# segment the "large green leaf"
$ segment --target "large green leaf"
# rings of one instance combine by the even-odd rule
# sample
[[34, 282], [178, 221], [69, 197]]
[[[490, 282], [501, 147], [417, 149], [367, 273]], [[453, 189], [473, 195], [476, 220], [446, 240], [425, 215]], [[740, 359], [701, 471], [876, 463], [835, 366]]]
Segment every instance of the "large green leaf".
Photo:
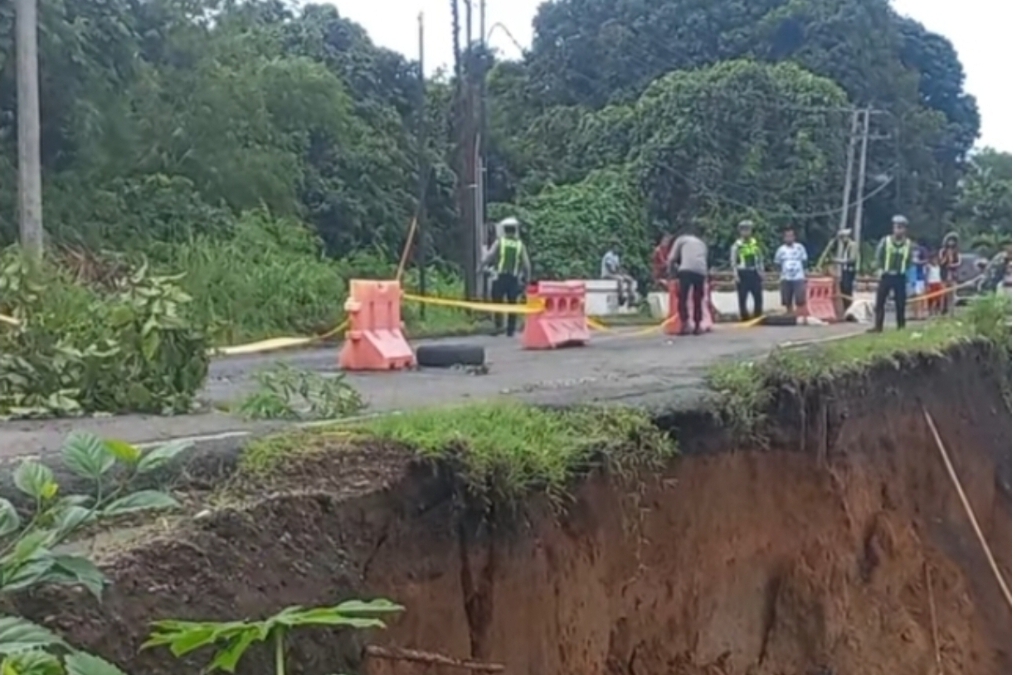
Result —
[[218, 652], [208, 668], [209, 672], [215, 672], [215, 670], [221, 670], [227, 673], [234, 673], [240, 660], [253, 642], [264, 639], [256, 628], [252, 627], [251, 629], [243, 632], [233, 638], [229, 645]]
[[15, 508], [11, 502], [6, 499], [0, 498], [0, 537], [8, 536], [18, 530], [21, 524], [21, 520]]
[[0, 590], [5, 593], [9, 593], [29, 588], [50, 581], [50, 574], [54, 566], [53, 558], [46, 556], [41, 556], [3, 570], [4, 576]]
[[99, 657], [82, 652], [75, 652], [65, 657], [65, 664], [67, 675], [126, 675], [121, 669]]
[[61, 450], [63, 461], [66, 467], [79, 476], [93, 480], [98, 480], [115, 465], [115, 457], [106, 448], [102, 440], [95, 434], [80, 432], [75, 432], [68, 437]]
[[29, 651], [5, 656], [0, 665], [0, 675], [64, 675], [64, 669], [59, 659], [55, 656], [43, 651]]
[[58, 488], [54, 480], [52, 471], [44, 465], [34, 460], [23, 460], [14, 473], [14, 484], [22, 492], [38, 500], [50, 499], [55, 496]]
[[165, 465], [171, 461], [184, 451], [191, 447], [193, 443], [186, 441], [173, 441], [157, 447], [145, 453], [141, 458], [137, 466], [138, 473], [142, 474], [151, 472]]
[[94, 563], [85, 557], [65, 554], [52, 556], [53, 567], [45, 580], [51, 583], [58, 583], [68, 585], [80, 585], [87, 589], [96, 599], [100, 601], [106, 578]]
[[176, 508], [179, 504], [173, 497], [163, 492], [155, 490], [142, 490], [130, 494], [116, 500], [105, 506], [102, 512], [104, 516], [113, 516], [140, 511]]
[[142, 455], [141, 450], [134, 445], [125, 441], [113, 439], [106, 439], [103, 442], [107, 451], [118, 460], [130, 465], [136, 464], [140, 459]]
[[57, 534], [56, 540], [61, 541], [79, 528], [94, 521], [95, 517], [95, 512], [91, 509], [69, 503], [68, 505], [60, 509], [57, 513], [54, 520], [54, 524]]
[[7, 616], [0, 616], [0, 654], [15, 654], [29, 651], [45, 649], [58, 646], [64, 646], [63, 640], [50, 630], [23, 618]]

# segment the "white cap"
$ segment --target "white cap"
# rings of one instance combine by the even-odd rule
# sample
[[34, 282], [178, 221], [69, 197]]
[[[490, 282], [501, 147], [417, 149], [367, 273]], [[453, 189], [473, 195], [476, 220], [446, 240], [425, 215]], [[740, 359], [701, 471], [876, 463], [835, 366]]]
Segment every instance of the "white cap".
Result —
[[517, 218], [513, 217], [509, 217], [500, 221], [497, 225], [504, 227], [519, 227], [520, 223]]

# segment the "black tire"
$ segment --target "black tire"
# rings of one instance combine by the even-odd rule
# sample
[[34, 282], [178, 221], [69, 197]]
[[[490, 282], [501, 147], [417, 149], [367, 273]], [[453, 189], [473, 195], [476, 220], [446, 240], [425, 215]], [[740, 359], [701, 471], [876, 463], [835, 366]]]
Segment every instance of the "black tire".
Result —
[[433, 345], [422, 345], [416, 348], [416, 356], [417, 364], [422, 367], [447, 368], [457, 366], [481, 366], [485, 364], [485, 349], [481, 346], [458, 344], [435, 344]]
[[761, 322], [761, 325], [768, 326], [794, 326], [798, 325], [798, 318], [794, 315], [776, 314], [778, 315], [766, 315]]

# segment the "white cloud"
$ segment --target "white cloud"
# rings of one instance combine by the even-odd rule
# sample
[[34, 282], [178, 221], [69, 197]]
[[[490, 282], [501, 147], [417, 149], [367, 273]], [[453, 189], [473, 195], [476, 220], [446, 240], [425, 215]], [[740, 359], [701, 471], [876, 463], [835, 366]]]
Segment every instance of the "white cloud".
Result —
[[[967, 90], [977, 97], [982, 117], [981, 143], [1010, 151], [1015, 147], [1015, 137], [1010, 120], [1013, 112], [1012, 89], [1005, 74], [1010, 42], [1010, 0], [893, 0], [896, 10], [923, 23], [928, 29], [946, 35], [955, 46], [967, 74]], [[402, 52], [413, 59], [417, 53], [417, 16], [422, 11], [425, 16], [425, 60], [428, 71], [450, 66], [452, 59], [451, 0], [332, 0], [342, 14], [364, 26], [377, 44]], [[499, 22], [524, 46], [529, 46], [532, 38], [532, 19], [542, 0], [487, 0], [487, 28]], [[517, 55], [517, 48], [503, 31], [492, 30], [489, 44], [509, 55]], [[478, 0], [474, 0], [474, 34], [478, 34]]]

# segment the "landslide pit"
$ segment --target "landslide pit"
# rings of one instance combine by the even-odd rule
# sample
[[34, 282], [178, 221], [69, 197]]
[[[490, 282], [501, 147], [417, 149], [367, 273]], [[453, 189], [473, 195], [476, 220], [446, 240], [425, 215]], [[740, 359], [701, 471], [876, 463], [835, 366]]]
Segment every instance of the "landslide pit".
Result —
[[[279, 490], [241, 508], [225, 508], [118, 554], [107, 564], [112, 583], [101, 606], [82, 593], [49, 591], [20, 601], [22, 612], [59, 628], [135, 675], [193, 675], [205, 661], [174, 662], [165, 652], [138, 652], [151, 620], [169, 617], [208, 620], [266, 616], [289, 604], [321, 605], [352, 597], [387, 597], [407, 606], [407, 612], [368, 641], [505, 664], [508, 675], [689, 675], [694, 674], [923, 675], [940, 672], [991, 675], [1011, 672], [1011, 617], [926, 428], [921, 403], [934, 415], [987, 539], [1010, 585], [1011, 545], [1011, 418], [993, 365], [976, 346], [964, 346], [941, 358], [920, 358], [899, 369], [889, 366], [805, 392], [781, 391], [770, 411], [766, 445], [737, 443], [705, 413], [666, 413], [656, 418], [680, 444], [681, 456], [664, 469], [619, 477], [600, 470], [574, 483], [572, 500], [561, 509], [539, 495], [512, 506], [475, 503], [464, 496], [452, 468], [418, 461], [407, 449], [384, 445], [309, 455], [288, 470], [292, 490]], [[379, 675], [462, 673], [410, 664], [358, 660], [361, 638], [310, 630], [292, 640], [293, 673], [364, 672]], [[247, 675], [271, 673], [266, 655], [240, 668]]]

